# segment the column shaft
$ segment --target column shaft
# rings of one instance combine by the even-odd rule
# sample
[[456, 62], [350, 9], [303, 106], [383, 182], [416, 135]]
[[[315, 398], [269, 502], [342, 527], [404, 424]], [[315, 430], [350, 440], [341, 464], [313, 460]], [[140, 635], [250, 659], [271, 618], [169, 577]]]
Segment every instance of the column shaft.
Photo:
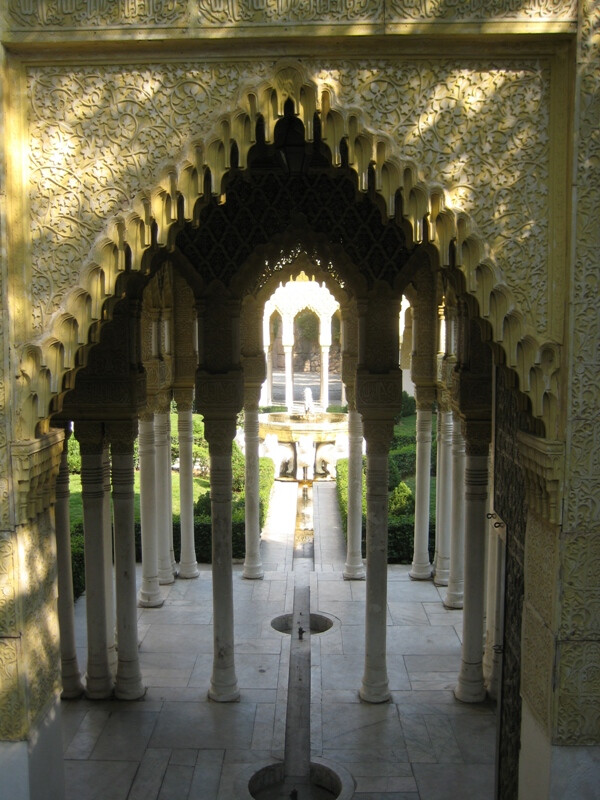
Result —
[[348, 469], [348, 505], [347, 528], [347, 554], [343, 575], [345, 579], [364, 580], [366, 575], [362, 555], [362, 487], [363, 474], [362, 465], [363, 435], [362, 418], [357, 410], [348, 410], [348, 419], [349, 448]]
[[179, 471], [180, 497], [181, 555], [180, 553], [179, 577], [191, 579], [198, 577], [199, 573], [195, 549], [194, 531], [193, 498], [193, 419], [191, 401], [189, 407], [178, 402], [178, 421], [179, 455], [180, 466]]
[[465, 523], [464, 508], [465, 501], [464, 494], [465, 446], [458, 415], [454, 415], [453, 424], [452, 469], [452, 496], [451, 503], [452, 515], [450, 549], [450, 562], [448, 584], [444, 605], [448, 608], [462, 608], [464, 596], [464, 527]]
[[484, 591], [487, 487], [488, 472], [487, 455], [472, 455], [467, 452], [465, 470], [465, 584], [463, 622], [462, 655], [461, 667], [455, 694], [456, 698], [464, 702], [480, 702], [486, 697], [482, 668], [483, 643]]
[[216, 422], [205, 419], [205, 435], [209, 443], [212, 534], [213, 635], [214, 641], [213, 669], [209, 693], [211, 699], [221, 702], [231, 702], [239, 699], [239, 692], [235, 670], [234, 653], [234, 620], [232, 574], [232, 537], [231, 516], [232, 470], [231, 459], [232, 443], [235, 432], [235, 419], [230, 422]]
[[62, 689], [62, 697], [68, 699], [80, 697], [84, 690], [77, 661], [74, 622], [74, 598], [72, 574], [69, 501], [69, 474], [67, 456], [68, 429], [67, 429], [56, 486], [55, 525], [56, 531], [58, 600], [58, 613], [60, 633]]
[[116, 698], [129, 700], [138, 699], [145, 694], [139, 663], [136, 599], [136, 579], [134, 525], [134, 485], [133, 440], [112, 445], [112, 480], [115, 534], [115, 568], [117, 611], [118, 657], [115, 687]]
[[429, 520], [432, 420], [432, 412], [430, 408], [421, 408], [417, 407], [416, 466], [414, 546], [413, 560], [409, 576], [414, 579], [421, 580], [430, 578], [432, 569], [429, 559]]
[[246, 404], [244, 412], [245, 460], [245, 538], [246, 548], [243, 577], [249, 579], [262, 579], [264, 575], [260, 554], [259, 486], [259, 432], [258, 409], [254, 403]]
[[170, 472], [170, 442], [168, 412], [155, 412], [154, 421], [155, 442], [156, 488], [155, 486], [158, 530], [158, 575], [160, 584], [169, 584], [174, 582], [174, 576], [171, 558], [171, 551], [170, 546], [172, 534], [172, 511], [170, 503], [171, 496], [168, 483], [171, 477]]
[[113, 681], [110, 669], [107, 645], [107, 631], [104, 526], [104, 496], [103, 457], [102, 450], [95, 452], [87, 452], [82, 448], [81, 461], [82, 493], [84, 524], [87, 630], [88, 638], [88, 657], [86, 681], [86, 695], [93, 699], [104, 699], [112, 695]]
[[359, 695], [365, 701], [373, 703], [387, 702], [390, 698], [388, 682], [386, 651], [388, 502], [388, 455], [393, 423], [375, 422], [364, 420], [364, 427], [367, 444], [367, 537], [365, 663], [365, 668]]
[[293, 347], [290, 345], [284, 345], [285, 363], [285, 403], [287, 407], [288, 413], [291, 413], [293, 407], [294, 399], [293, 361]]
[[158, 565], [158, 536], [156, 498], [156, 482], [154, 432], [154, 424], [153, 417], [141, 417], [139, 421], [140, 500], [141, 530], [142, 558], [142, 582], [138, 597], [138, 606], [143, 607], [158, 607], [163, 605], [164, 601], [159, 588]]
[[329, 346], [321, 346], [321, 364], [320, 397], [320, 401], [323, 411], [326, 411], [329, 404]]
[[108, 659], [112, 674], [115, 675], [117, 667], [116, 626], [115, 604], [114, 555], [113, 530], [113, 517], [111, 499], [111, 465], [108, 445], [105, 445], [103, 453], [103, 486], [104, 490], [103, 517], [104, 565], [107, 638]]
[[435, 568], [435, 584], [441, 586], [448, 586], [450, 563], [450, 548], [452, 521], [452, 445], [453, 423], [451, 411], [439, 411], [438, 416], [438, 458], [437, 485], [436, 530], [438, 534], [437, 539], [437, 554]]

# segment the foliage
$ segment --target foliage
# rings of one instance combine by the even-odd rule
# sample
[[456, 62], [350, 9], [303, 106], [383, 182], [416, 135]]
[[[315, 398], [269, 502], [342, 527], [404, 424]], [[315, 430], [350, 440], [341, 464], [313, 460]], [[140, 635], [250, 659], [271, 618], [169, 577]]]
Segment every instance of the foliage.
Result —
[[245, 458], [237, 442], [234, 440], [232, 444], [232, 488], [233, 492], [242, 492], [245, 485]]
[[390, 452], [389, 460], [390, 464], [390, 475], [392, 475], [392, 470], [394, 470], [395, 479], [389, 483], [388, 489], [394, 488], [399, 481], [405, 479], [407, 476], [414, 475], [416, 470], [416, 444], [413, 442], [412, 444], [403, 446], [399, 450]]
[[390, 494], [388, 505], [389, 515], [398, 516], [414, 513], [415, 501], [412, 491], [405, 482], [400, 482]]
[[81, 474], [81, 458], [79, 444], [74, 435], [72, 434], [69, 438], [67, 444], [67, 461], [70, 474]]
[[327, 413], [348, 413], [348, 404], [344, 405], [331, 405], [327, 407]]
[[265, 406], [259, 406], [259, 414], [266, 413], [279, 413], [288, 411], [286, 405], [267, 405]]
[[403, 390], [402, 393], [402, 404], [401, 417], [408, 417], [412, 416], [416, 414], [416, 402], [415, 397], [411, 396], [407, 392]]
[[83, 525], [80, 524], [71, 530], [71, 555], [74, 599], [76, 599], [85, 591], [85, 569], [84, 548]]

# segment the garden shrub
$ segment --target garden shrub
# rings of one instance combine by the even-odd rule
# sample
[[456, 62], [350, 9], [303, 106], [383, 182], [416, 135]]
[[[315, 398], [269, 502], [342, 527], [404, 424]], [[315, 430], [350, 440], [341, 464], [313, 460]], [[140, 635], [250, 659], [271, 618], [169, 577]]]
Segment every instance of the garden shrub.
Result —
[[415, 501], [412, 491], [405, 482], [400, 482], [393, 490], [390, 495], [388, 507], [390, 516], [400, 516], [414, 513]]
[[403, 446], [398, 450], [390, 453], [390, 462], [393, 462], [398, 474], [398, 480], [395, 482], [394, 487], [401, 480], [403, 480], [407, 477], [415, 474], [416, 470], [416, 446], [414, 442], [412, 444]]

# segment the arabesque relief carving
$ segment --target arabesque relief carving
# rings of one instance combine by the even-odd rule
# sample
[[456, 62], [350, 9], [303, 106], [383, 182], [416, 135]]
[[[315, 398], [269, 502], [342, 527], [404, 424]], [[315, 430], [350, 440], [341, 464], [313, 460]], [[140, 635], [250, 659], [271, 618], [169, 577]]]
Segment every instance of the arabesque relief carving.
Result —
[[[225, 107], [235, 109], [240, 85], [260, 84], [276, 70], [274, 62], [258, 62], [153, 64], [141, 69], [114, 66], [66, 68], [61, 67], [29, 68], [28, 76], [31, 101], [30, 156], [35, 329], [40, 333], [77, 277], [97, 237], [111, 216], [128, 208], [136, 196], [161, 182], [161, 168], [184, 152], [190, 141], [206, 137]], [[451, 202], [472, 215], [502, 269], [523, 311], [539, 331], [547, 325], [547, 253], [538, 244], [547, 240], [549, 65], [534, 59], [500, 63], [489, 69], [478, 63], [460, 64], [447, 59], [407, 62], [392, 60], [305, 63], [307, 72], [322, 89], [329, 88], [341, 108], [362, 108], [369, 125], [395, 141], [402, 155], [422, 167], [424, 178], [445, 185]], [[148, 220], [153, 207], [152, 197], [140, 197], [141, 214]]]
[[520, 20], [533, 21], [573, 19], [577, 14], [576, 0], [528, 0], [524, 2], [508, 2], [504, 0], [473, 0], [467, 3], [457, 0], [9, 0], [10, 19], [15, 27], [32, 28], [89, 27], [101, 25], [135, 25], [160, 26], [169, 24], [179, 26], [187, 24], [207, 26], [227, 25], [244, 26], [260, 24], [344, 23], [445, 22], [449, 21]]

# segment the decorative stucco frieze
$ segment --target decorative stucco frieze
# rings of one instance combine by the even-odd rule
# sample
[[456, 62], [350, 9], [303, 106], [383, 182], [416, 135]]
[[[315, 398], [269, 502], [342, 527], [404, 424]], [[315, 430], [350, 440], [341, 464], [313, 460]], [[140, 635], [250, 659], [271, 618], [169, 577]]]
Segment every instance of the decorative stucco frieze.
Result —
[[558, 664], [558, 701], [556, 735], [559, 745], [595, 745], [598, 741], [598, 721], [600, 717], [600, 641], [571, 641], [559, 643], [557, 658]]
[[21, 644], [19, 639], [13, 638], [8, 639], [0, 638], [0, 685], [3, 689], [0, 693], [0, 740], [9, 741], [15, 741], [24, 738], [27, 728], [26, 707], [24, 703], [23, 689], [19, 671], [19, 661], [21, 653]]
[[16, 635], [17, 629], [16, 584], [16, 572], [14, 538], [14, 534], [3, 531], [0, 535], [0, 636], [11, 635]]
[[[273, 61], [222, 61], [218, 64], [197, 62], [150, 64], [143, 68], [119, 66], [29, 68], [30, 120], [30, 157], [34, 310], [34, 328], [40, 333], [70, 287], [77, 284], [78, 274], [110, 217], [129, 208], [137, 196], [148, 212], [152, 199], [142, 197], [162, 181], [161, 170], [181, 159], [190, 143], [206, 141], [224, 107], [235, 110], [242, 86], [259, 86], [276, 70]], [[450, 202], [471, 215], [498, 262], [522, 310], [537, 330], [545, 330], [547, 323], [547, 253], [538, 243], [547, 241], [548, 195], [549, 65], [543, 61], [525, 58], [488, 64], [434, 58], [408, 62], [392, 59], [305, 63], [306, 71], [318, 88], [330, 91], [340, 109], [361, 108], [369, 127], [394, 141], [401, 155], [420, 167], [426, 180], [445, 186]]]
[[575, 20], [577, 12], [576, 0], [527, 0], [523, 2], [508, 0], [472, 0], [468, 3], [461, 0], [9, 0], [9, 20], [13, 29], [83, 29], [100, 26], [127, 28], [133, 26], [155, 27], [168, 26], [214, 27], [221, 26], [251, 27], [257, 25], [347, 24], [366, 23], [377, 24], [401, 22], [405, 23], [470, 22], [520, 20], [529, 22]]

